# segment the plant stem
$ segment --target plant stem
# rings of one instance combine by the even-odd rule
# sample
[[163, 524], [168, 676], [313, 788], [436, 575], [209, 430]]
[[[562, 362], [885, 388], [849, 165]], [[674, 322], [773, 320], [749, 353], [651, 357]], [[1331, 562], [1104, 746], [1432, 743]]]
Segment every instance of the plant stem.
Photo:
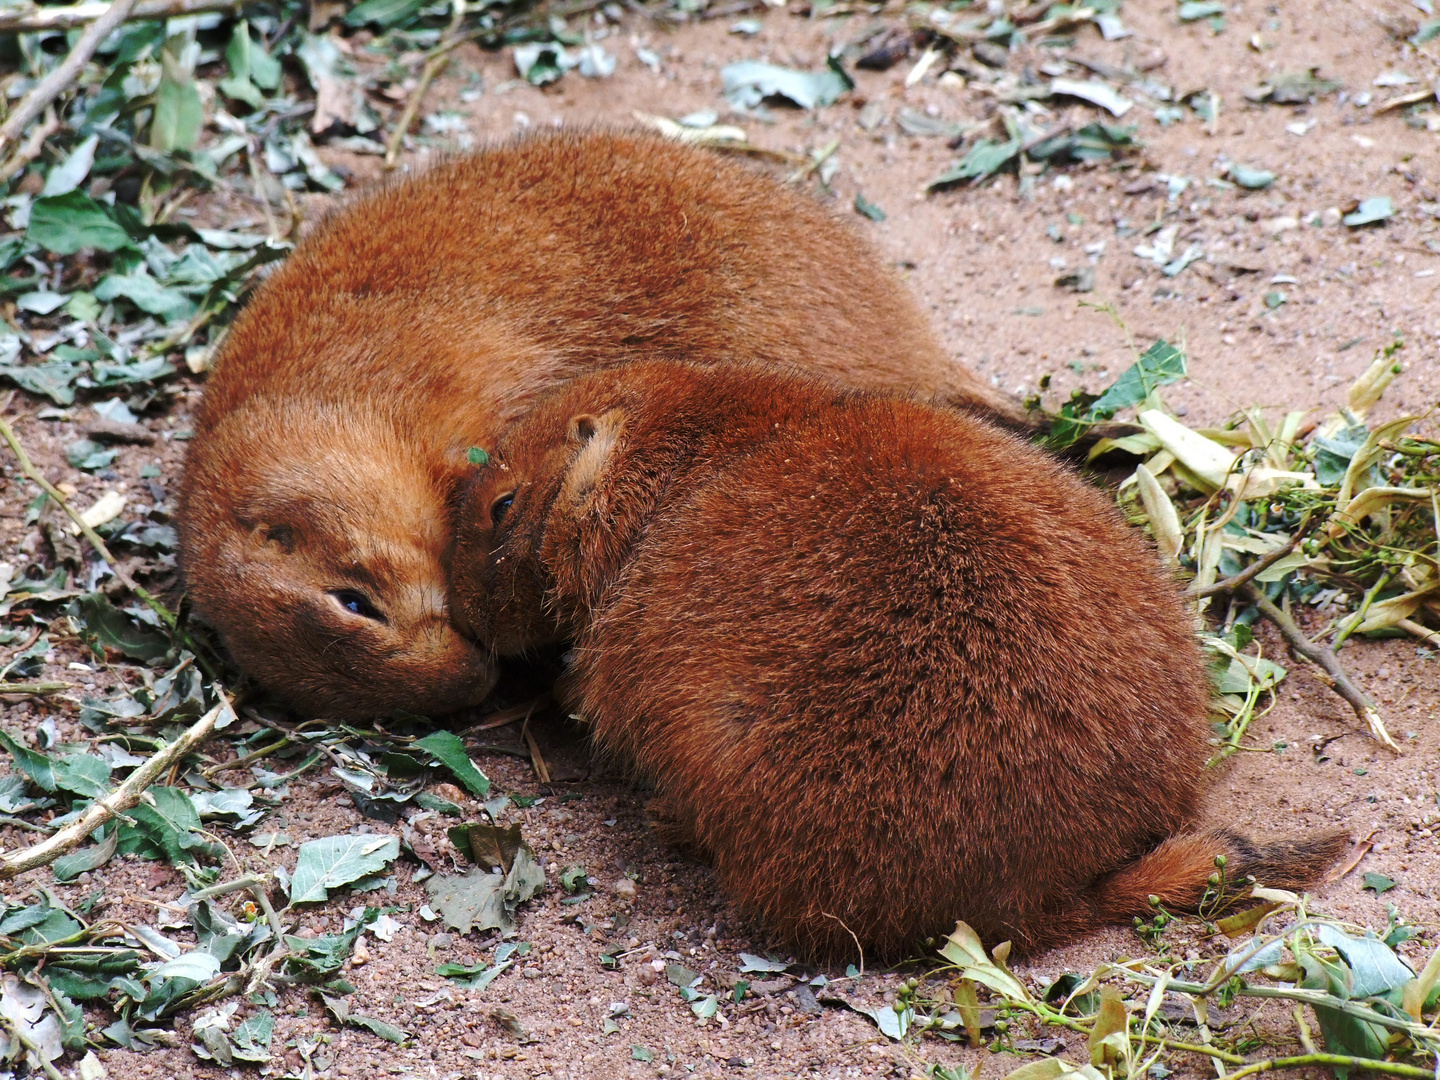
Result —
[[42, 842], [12, 854], [0, 855], [0, 880], [5, 880], [50, 862], [77, 847], [101, 825], [137, 804], [143, 792], [162, 774], [210, 736], [219, 717], [230, 706], [223, 694], [220, 703], [206, 713], [172, 743], [154, 754], [109, 795], [91, 804], [76, 821]]
[[[114, 4], [90, 2], [70, 6], [21, 9], [0, 15], [0, 34], [9, 34], [53, 30], [65, 30], [92, 22], [108, 14]], [[227, 11], [240, 6], [240, 0], [139, 0], [125, 18], [137, 21], [159, 20], [182, 15], [216, 11]]]
[[16, 106], [0, 127], [0, 150], [19, 138], [32, 121], [41, 114], [61, 92], [70, 86], [101, 43], [122, 23], [127, 19], [137, 0], [114, 0], [85, 31], [66, 57], [39, 82]]
[[1350, 679], [1331, 650], [1318, 645], [1309, 639], [1288, 614], [1273, 603], [1252, 583], [1246, 583], [1241, 586], [1241, 594], [1258, 608], [1263, 615], [1278, 627], [1291, 646], [1298, 654], [1314, 663], [1322, 669], [1321, 679], [1350, 704], [1359, 718], [1364, 721], [1376, 739], [1398, 753], [1399, 748], [1387, 731], [1375, 705]]
[[1303, 519], [1288, 542], [1250, 565], [1236, 575], [1203, 588], [1189, 590], [1186, 596], [1199, 599], [1225, 592], [1234, 592], [1264, 571], [1294, 551], [1303, 537], [1305, 522]]
[[0, 416], [0, 435], [12, 450], [24, 475], [38, 486], [72, 521], [119, 580], [157, 615], [180, 644], [194, 654], [197, 663], [213, 682], [218, 674], [205, 657], [202, 650], [179, 625], [176, 616], [155, 596], [137, 583], [118, 561], [98, 534], [68, 502], [62, 493], [49, 482], [34, 466], [8, 421]]
[[1330, 648], [1332, 652], [1338, 652], [1351, 633], [1364, 622], [1366, 614], [1380, 591], [1394, 578], [1394, 570], [1383, 573], [1365, 594], [1359, 607], [1337, 630]]
[[471, 39], [473, 35], [457, 35], [466, 10], [465, 0], [453, 0], [453, 14], [445, 35], [446, 39], [434, 47], [426, 59], [415, 88], [407, 100], [405, 107], [387, 144], [384, 160], [384, 168], [389, 171], [396, 166], [403, 139], [413, 124], [428, 88], [448, 62], [450, 53], [463, 42]]
[[1286, 1058], [1269, 1059], [1247, 1065], [1230, 1074], [1229, 1080], [1240, 1080], [1245, 1077], [1280, 1069], [1294, 1068], [1307, 1065], [1325, 1065], [1411, 1078], [1418, 1080], [1434, 1080], [1435, 1070], [1405, 1064], [1337, 1054], [1315, 1052]]
[[42, 696], [71, 688], [73, 684], [62, 682], [0, 682], [0, 695], [25, 695]]

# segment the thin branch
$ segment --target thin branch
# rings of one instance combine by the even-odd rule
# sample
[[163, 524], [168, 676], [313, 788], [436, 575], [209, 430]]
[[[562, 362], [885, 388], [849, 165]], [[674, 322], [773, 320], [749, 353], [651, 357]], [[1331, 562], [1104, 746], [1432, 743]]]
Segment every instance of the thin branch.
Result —
[[103, 41], [128, 18], [138, 0], [115, 0], [85, 31], [70, 53], [23, 98], [0, 127], [0, 149], [19, 138], [27, 128], [63, 90], [70, 86]]
[[0, 167], [0, 182], [8, 181], [23, 169], [41, 153], [46, 139], [57, 131], [60, 125], [54, 107], [46, 108], [42, 122], [31, 129], [30, 134], [9, 158]]
[[1353, 683], [1331, 650], [1316, 644], [1308, 638], [1288, 614], [1274, 604], [1252, 583], [1244, 583], [1239, 590], [1248, 601], [1255, 604], [1262, 614], [1278, 627], [1295, 652], [1314, 663], [1322, 669], [1321, 679], [1350, 704], [1358, 717], [1365, 723], [1376, 739], [1398, 753], [1399, 748], [1387, 731], [1377, 708], [1371, 699]]
[[1236, 1080], [1261, 1073], [1309, 1065], [1327, 1065], [1333, 1067], [1380, 1073], [1388, 1075], [1413, 1078], [1417, 1080], [1433, 1080], [1436, 1070], [1394, 1062], [1329, 1053], [1315, 1052], [1291, 1057], [1265, 1060], [1251, 1064], [1237, 1070], [1229, 1075], [1229, 1080]]
[[1440, 634], [1430, 630], [1417, 622], [1408, 618], [1398, 620], [1396, 626], [1440, 649]]
[[173, 742], [155, 753], [108, 796], [91, 804], [76, 821], [42, 842], [12, 854], [0, 855], [0, 881], [49, 863], [76, 848], [100, 826], [137, 804], [145, 790], [161, 775], [208, 738], [221, 714], [231, 707], [222, 694], [220, 703], [206, 713]]
[[473, 34], [456, 36], [466, 10], [465, 0], [453, 0], [454, 6], [452, 18], [445, 34], [446, 39], [432, 49], [424, 64], [415, 89], [411, 94], [386, 146], [384, 169], [389, 170], [395, 168], [404, 138], [413, 124], [430, 85], [448, 63], [451, 52], [463, 42], [472, 38]]
[[43, 696], [71, 688], [74, 684], [63, 682], [16, 682], [10, 683], [0, 682], [0, 695], [18, 695]]
[[[0, 18], [0, 32], [5, 34], [68, 29], [93, 22], [106, 15], [114, 5], [109, 3], [92, 2], [60, 7], [30, 7], [5, 12]], [[242, 0], [139, 0], [126, 18], [133, 21], [159, 20], [182, 15], [238, 9]]]
[[217, 674], [205, 658], [201, 648], [178, 624], [176, 616], [155, 596], [136, 582], [109, 550], [103, 539], [99, 535], [68, 502], [62, 493], [43, 476], [30, 460], [12, 427], [5, 418], [0, 417], [0, 436], [11, 448], [24, 475], [38, 486], [73, 522], [119, 580], [157, 615], [181, 644], [195, 655], [196, 661], [207, 676], [213, 680]]
[[1224, 592], [1233, 592], [1252, 580], [1261, 573], [1293, 552], [1300, 543], [1304, 529], [1303, 520], [1288, 542], [1250, 565], [1235, 575], [1206, 587], [1186, 591], [1189, 597], [1197, 599], [1205, 598]]

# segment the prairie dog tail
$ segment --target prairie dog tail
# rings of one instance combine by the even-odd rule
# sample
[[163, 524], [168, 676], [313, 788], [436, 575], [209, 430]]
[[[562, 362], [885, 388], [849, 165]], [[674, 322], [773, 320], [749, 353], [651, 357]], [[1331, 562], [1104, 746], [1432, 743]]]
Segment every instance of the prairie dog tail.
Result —
[[1152, 916], [1151, 895], [1169, 910], [1194, 912], [1201, 906], [1219, 855], [1225, 856], [1224, 878], [1234, 893], [1245, 887], [1248, 876], [1264, 887], [1298, 890], [1313, 885], [1344, 853], [1351, 842], [1345, 833], [1333, 830], [1302, 839], [1281, 839], [1258, 842], [1226, 828], [1171, 836], [1151, 851], [1123, 867], [1093, 881], [1079, 893], [1057, 898], [1043, 910], [986, 930], [998, 941], [1008, 937], [1021, 952], [1031, 954], [1062, 945], [1104, 926], [1129, 924], [1133, 918]]
[[1136, 861], [1093, 882], [1086, 892], [1097, 923], [1123, 923], [1151, 912], [1149, 897], [1154, 896], [1168, 909], [1194, 911], [1201, 904], [1210, 876], [1216, 873], [1215, 858], [1225, 856], [1224, 879], [1242, 888], [1248, 876], [1254, 878], [1256, 884], [1270, 888], [1302, 889], [1314, 884], [1342, 856], [1350, 842], [1347, 833], [1332, 830], [1302, 839], [1281, 839], [1258, 842], [1229, 829], [1217, 829], [1199, 833], [1172, 836]]

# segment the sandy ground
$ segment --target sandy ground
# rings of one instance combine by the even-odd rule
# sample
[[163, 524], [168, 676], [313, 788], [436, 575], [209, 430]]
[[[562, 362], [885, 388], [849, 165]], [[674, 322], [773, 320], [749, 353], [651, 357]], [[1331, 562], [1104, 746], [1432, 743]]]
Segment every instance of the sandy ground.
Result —
[[[1010, 176], [980, 187], [922, 194], [922, 186], [956, 158], [943, 139], [905, 135], [895, 117], [904, 108], [956, 123], [990, 116], [994, 101], [976, 85], [956, 91], [936, 83], [937, 69], [907, 90], [908, 61], [885, 72], [858, 72], [853, 96], [816, 114], [773, 108], [770, 122], [735, 117], [758, 145], [801, 155], [840, 139], [829, 201], [846, 216], [858, 191], [886, 212], [885, 222], [854, 219], [907, 274], [953, 353], [1005, 388], [1027, 394], [1050, 372], [1054, 402], [1076, 385], [1102, 388], [1130, 361], [1124, 331], [1084, 303], [1112, 303], [1141, 348], [1156, 336], [1187, 343], [1192, 376], [1165, 396], [1194, 425], [1215, 424], [1248, 404], [1330, 411], [1379, 348], [1400, 334], [1405, 371], [1382, 401], [1382, 414], [1422, 413], [1440, 401], [1440, 227], [1424, 206], [1440, 199], [1440, 135], [1374, 106], [1396, 90], [1371, 86], [1381, 72], [1402, 71], [1427, 83], [1439, 74], [1434, 43], [1418, 55], [1386, 29], [1418, 12], [1402, 0], [1327, 4], [1243, 0], [1218, 36], [1204, 23], [1179, 25], [1169, 3], [1128, 3], [1122, 14], [1135, 36], [1109, 44], [1085, 27], [1068, 50], [1021, 50], [1010, 71], [1067, 58], [1120, 68], [1135, 64], [1182, 94], [1208, 87], [1225, 103], [1213, 126], [1194, 117], [1162, 127], [1143, 102], [1129, 114], [1146, 146], [1122, 169], [1077, 166], [1039, 178], [1025, 200]], [[288, 991], [276, 1013], [275, 1074], [371, 1077], [909, 1076], [936, 1062], [1002, 1076], [1024, 1060], [927, 1040], [912, 1049], [891, 1043], [852, 1011], [821, 1009], [791, 976], [747, 976], [767, 991], [721, 1011], [725, 1022], [699, 1023], [651, 961], [668, 957], [707, 975], [706, 991], [722, 992], [736, 976], [739, 951], [764, 952], [766, 941], [719, 900], [706, 870], [659, 846], [643, 825], [644, 794], [592, 767], [576, 733], [548, 719], [537, 730], [558, 781], [542, 790], [527, 762], [501, 754], [478, 758], [500, 792], [552, 797], [510, 817], [555, 869], [580, 863], [598, 883], [591, 900], [568, 906], [554, 887], [525, 908], [519, 931], [533, 952], [483, 992], [462, 991], [433, 973], [437, 962], [485, 959], [494, 941], [454, 936], [421, 919], [413, 862], [395, 864], [394, 916], [404, 927], [347, 974], [358, 990], [352, 1008], [404, 1026], [415, 1038], [400, 1049], [363, 1032], [337, 1030], [314, 999]], [[1297, 662], [1270, 712], [1251, 729], [1256, 745], [1284, 744], [1283, 752], [1238, 754], [1215, 772], [1211, 814], [1262, 833], [1343, 826], [1358, 838], [1379, 830], [1359, 870], [1315, 894], [1323, 912], [1383, 930], [1389, 905], [1430, 931], [1405, 947], [1412, 958], [1429, 952], [1440, 924], [1440, 744], [1438, 660], [1406, 639], [1348, 645], [1343, 662], [1377, 700], [1404, 752], [1387, 753], [1358, 728], [1350, 710]], [[462, 112], [473, 144], [541, 124], [629, 123], [633, 109], [675, 116], [712, 108], [727, 120], [718, 68], [743, 57], [814, 69], [834, 44], [857, 40], [884, 20], [863, 16], [818, 20], [772, 11], [753, 38], [730, 33], [730, 19], [676, 28], [627, 15], [605, 41], [620, 63], [607, 81], [567, 77], [544, 91], [516, 82], [509, 54], [462, 50], [427, 102]], [[154, 922], [152, 901], [174, 899], [183, 884], [170, 868], [118, 861], [59, 894], [73, 902], [100, 890], [108, 916]], [[302, 839], [388, 825], [363, 820], [333, 781], [313, 772], [266, 822]], [[195, 1061], [182, 1020], [174, 1049], [100, 1054], [113, 1078], [233, 1076]], [[1136, 935], [1118, 928], [1018, 967], [1037, 982], [1146, 949]], [[1316, 66], [1346, 92], [1309, 106], [1249, 105], [1242, 92], [1275, 73]], [[1170, 279], [1132, 253], [1139, 229], [1161, 219], [1180, 226], [1176, 250], [1199, 243], [1212, 258]], [[88, 492], [99, 483], [68, 470], [60, 449], [77, 435], [69, 421], [24, 422], [38, 459]], [[1398, 211], [1388, 224], [1363, 230], [1306, 221], [1373, 195], [1390, 195]], [[177, 483], [179, 442], [125, 451], [115, 473], [134, 487], [145, 462], [159, 461], [165, 490]], [[1265, 167], [1279, 176], [1270, 190], [1252, 192], [1211, 185], [1227, 160]], [[14, 731], [57, 709], [63, 733], [74, 734], [74, 706], [7, 706], [2, 723]], [[870, 972], [846, 992], [857, 1002], [880, 1003], [905, 974]], [[6, 552], [27, 542], [13, 485], [0, 524]], [[183, 387], [158, 431], [184, 430], [199, 385]], [[1093, 264], [1096, 288], [1083, 297], [1053, 284], [1057, 275]], [[346, 899], [304, 917], [306, 930], [338, 930]], [[198, 203], [196, 221], [233, 224], [244, 208]], [[1362, 870], [1389, 875], [1398, 885], [1378, 898], [1360, 887]], [[375, 159], [328, 153], [359, 179], [375, 173]], [[1076, 104], [1055, 109], [1054, 122], [1090, 123], [1097, 110]], [[443, 845], [444, 819], [412, 821], [420, 837]], [[1166, 935], [1176, 956], [1192, 948], [1193, 925]], [[1291, 1030], [1282, 1013], [1258, 1019], [1260, 1033]], [[617, 971], [601, 967], [601, 953], [629, 950]], [[102, 690], [125, 675], [113, 669], [88, 676]], [[473, 102], [459, 99], [476, 72], [485, 89]], [[636, 45], [660, 55], [658, 73], [636, 58]], [[1170, 1067], [1205, 1076], [1209, 1068], [1178, 1057]], [[1083, 1061], [1084, 1042], [1070, 1035], [1065, 1056]], [[1278, 636], [1260, 633], [1268, 655], [1284, 653]], [[1287, 301], [1271, 311], [1263, 297], [1278, 289]], [[1191, 179], [1173, 198], [1167, 176]], [[35, 402], [17, 399], [11, 413], [34, 412]], [[293, 848], [270, 857], [290, 866]], [[518, 745], [512, 728], [495, 741]], [[6, 847], [26, 840], [6, 829]]]

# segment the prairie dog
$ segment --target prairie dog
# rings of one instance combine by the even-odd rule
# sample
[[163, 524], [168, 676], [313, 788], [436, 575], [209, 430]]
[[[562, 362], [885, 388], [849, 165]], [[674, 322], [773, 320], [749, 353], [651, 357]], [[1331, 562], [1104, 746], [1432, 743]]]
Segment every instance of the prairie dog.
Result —
[[673, 833], [709, 855], [722, 887], [788, 945], [812, 954], [898, 957], [963, 918], [992, 943], [1008, 939], [1025, 952], [1051, 947], [1101, 925], [1149, 913], [1148, 897], [1193, 910], [1223, 853], [1230, 877], [1295, 888], [1313, 881], [1345, 848], [1343, 834], [1257, 844], [1239, 832], [1198, 826], [1210, 689], [1200, 651], [1176, 589], [1143, 541], [1099, 494], [1029, 445], [965, 415], [773, 371], [648, 362], [580, 377], [546, 395], [506, 431], [461, 501], [453, 575], [456, 612], [485, 642], [506, 650], [573, 636], [573, 660], [561, 694], [589, 724], [596, 744], [655, 780]]
[[446, 606], [449, 501], [468, 470], [466, 448], [486, 447], [535, 394], [574, 374], [635, 359], [694, 356], [718, 365], [753, 356], [778, 367], [815, 370], [847, 384], [902, 392], [1020, 424], [1021, 408], [944, 354], [912, 299], [864, 241], [813, 200], [735, 162], [651, 136], [597, 131], [538, 135], [443, 164], [360, 198], [328, 220], [260, 287], [219, 350], [195, 422], [180, 494], [181, 559], [191, 597], [245, 671], [301, 710], [342, 718], [382, 715], [398, 707], [424, 713], [447, 712], [482, 700], [495, 681], [491, 659], [449, 627]]

